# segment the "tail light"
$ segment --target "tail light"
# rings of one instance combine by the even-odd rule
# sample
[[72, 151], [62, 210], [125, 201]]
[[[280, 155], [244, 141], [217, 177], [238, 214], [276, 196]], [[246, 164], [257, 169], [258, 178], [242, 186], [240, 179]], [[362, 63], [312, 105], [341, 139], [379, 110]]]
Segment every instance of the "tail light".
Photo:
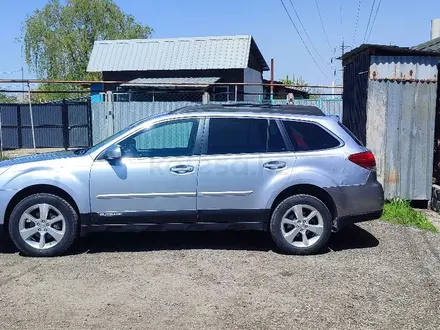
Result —
[[370, 151], [365, 151], [367, 152], [363, 152], [350, 155], [348, 158], [350, 161], [362, 167], [369, 169], [373, 169], [376, 167], [376, 163], [375, 158], [372, 152]]

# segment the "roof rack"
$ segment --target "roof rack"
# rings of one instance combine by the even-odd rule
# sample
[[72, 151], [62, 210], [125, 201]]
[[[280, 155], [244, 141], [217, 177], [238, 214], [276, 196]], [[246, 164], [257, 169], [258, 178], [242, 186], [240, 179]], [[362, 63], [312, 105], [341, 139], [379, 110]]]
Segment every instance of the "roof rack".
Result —
[[259, 104], [251, 103], [229, 103], [227, 104], [214, 104], [191, 106], [184, 107], [172, 111], [169, 113], [179, 113], [210, 112], [239, 112], [262, 113], [292, 114], [299, 115], [326, 116], [319, 108], [314, 106], [296, 105], [275, 105], [268, 103]]

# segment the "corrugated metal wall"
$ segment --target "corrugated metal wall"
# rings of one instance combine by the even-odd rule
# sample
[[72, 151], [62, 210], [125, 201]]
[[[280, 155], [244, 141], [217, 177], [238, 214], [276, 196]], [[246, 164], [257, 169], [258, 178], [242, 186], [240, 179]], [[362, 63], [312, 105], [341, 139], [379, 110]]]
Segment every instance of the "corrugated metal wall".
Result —
[[[431, 82], [433, 77], [437, 75], [437, 58], [397, 57], [382, 57], [372, 56], [370, 72], [373, 70], [377, 71], [375, 77], [386, 77], [390, 79], [379, 80], [369, 79], [368, 92], [366, 135], [367, 146], [374, 152], [377, 162], [378, 179], [384, 184], [385, 198], [390, 199], [397, 197], [412, 200], [429, 200], [431, 196], [436, 101], [437, 93], [437, 82]], [[422, 77], [427, 81], [396, 81], [401, 80], [410, 79], [410, 71], [413, 76]], [[399, 78], [394, 79], [394, 75]]]
[[[183, 102], [100, 102], [92, 103], [92, 115], [93, 145], [133, 123], [139, 120], [151, 117], [160, 114], [167, 113], [171, 111], [186, 106], [201, 104], [194, 102]], [[324, 113], [329, 114], [337, 115], [342, 118], [342, 99], [328, 99], [324, 100], [316, 99], [312, 100], [295, 100], [295, 104], [302, 105], [310, 105], [319, 107]], [[286, 100], [275, 100], [274, 104], [286, 104]], [[109, 112], [114, 114], [109, 117]], [[218, 102], [219, 105], [225, 102]], [[214, 105], [216, 102], [212, 102]]]
[[[53, 147], [61, 148], [78, 147], [85, 147], [91, 145], [91, 124], [89, 103], [85, 102], [75, 102], [77, 103], [49, 104], [36, 104], [32, 105], [36, 147], [48, 148]], [[29, 104], [0, 104], [0, 108], [2, 123], [2, 128], [1, 132], [2, 138], [3, 148], [7, 149], [22, 148], [32, 148], [33, 146]]]
[[[112, 102], [92, 103], [92, 118], [93, 140], [93, 145], [103, 140], [109, 136], [121, 130], [131, 124], [139, 120], [148, 118], [157, 115], [170, 112], [171, 111], [185, 106], [196, 105], [201, 103], [183, 102]], [[113, 116], [109, 116], [109, 112], [114, 114]]]

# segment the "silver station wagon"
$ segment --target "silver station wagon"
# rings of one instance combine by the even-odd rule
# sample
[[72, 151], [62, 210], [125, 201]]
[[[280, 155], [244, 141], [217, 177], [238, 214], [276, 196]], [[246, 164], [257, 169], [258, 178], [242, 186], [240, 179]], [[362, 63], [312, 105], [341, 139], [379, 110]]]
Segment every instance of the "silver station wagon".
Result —
[[92, 231], [113, 230], [119, 231], [166, 230], [250, 230], [267, 231], [281, 252], [293, 254], [314, 254], [327, 245], [331, 232], [351, 223], [375, 219], [381, 216], [383, 205], [383, 188], [376, 178], [375, 157], [336, 118], [324, 115], [317, 107], [293, 106], [275, 106], [235, 104], [185, 107], [163, 115], [135, 123], [89, 149], [35, 155], [0, 162], [0, 224], [23, 254], [31, 256], [52, 256], [64, 254], [78, 237]]

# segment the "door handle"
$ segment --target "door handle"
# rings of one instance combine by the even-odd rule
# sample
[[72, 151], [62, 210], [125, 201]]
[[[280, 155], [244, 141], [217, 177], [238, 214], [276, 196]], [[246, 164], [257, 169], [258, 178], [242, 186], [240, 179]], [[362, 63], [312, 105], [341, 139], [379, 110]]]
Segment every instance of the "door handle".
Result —
[[194, 171], [194, 167], [190, 165], [178, 165], [170, 168], [170, 172], [177, 174], [183, 174], [190, 173]]
[[269, 170], [276, 170], [281, 169], [286, 167], [286, 163], [282, 161], [270, 161], [264, 164], [263, 163], [263, 167]]

